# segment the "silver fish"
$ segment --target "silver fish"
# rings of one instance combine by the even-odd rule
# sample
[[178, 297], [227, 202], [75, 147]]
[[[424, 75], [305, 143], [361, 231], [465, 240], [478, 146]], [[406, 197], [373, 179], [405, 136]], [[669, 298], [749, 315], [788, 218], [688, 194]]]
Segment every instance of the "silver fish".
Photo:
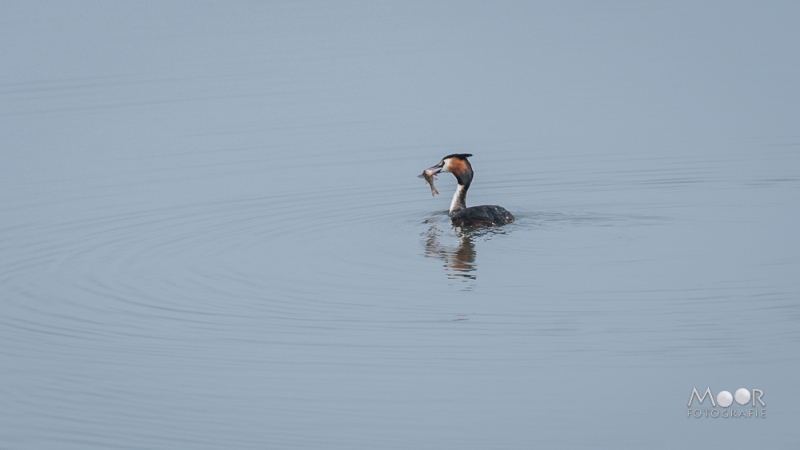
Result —
[[424, 178], [426, 182], [430, 185], [431, 189], [432, 197], [435, 197], [435, 195], [439, 194], [438, 190], [434, 187], [434, 182], [436, 175], [430, 169], [426, 169], [422, 174], [417, 177]]

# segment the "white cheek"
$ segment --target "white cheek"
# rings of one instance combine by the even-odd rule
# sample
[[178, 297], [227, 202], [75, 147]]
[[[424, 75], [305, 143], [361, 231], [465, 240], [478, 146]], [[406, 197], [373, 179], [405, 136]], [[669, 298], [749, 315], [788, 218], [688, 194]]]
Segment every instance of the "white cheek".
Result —
[[450, 163], [451, 159], [446, 159], [441, 171], [442, 172], [450, 173]]

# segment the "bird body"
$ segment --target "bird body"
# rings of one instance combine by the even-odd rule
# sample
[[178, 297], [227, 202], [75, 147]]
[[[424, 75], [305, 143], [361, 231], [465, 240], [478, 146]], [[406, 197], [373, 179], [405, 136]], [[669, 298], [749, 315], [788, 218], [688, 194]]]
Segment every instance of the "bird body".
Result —
[[445, 157], [436, 165], [426, 170], [425, 173], [432, 175], [440, 173], [451, 173], [456, 177], [458, 185], [450, 206], [449, 215], [453, 224], [460, 227], [479, 226], [489, 226], [502, 225], [514, 222], [514, 216], [503, 207], [495, 205], [485, 205], [470, 207], [466, 207], [466, 195], [472, 181], [474, 173], [468, 158], [472, 156], [471, 154], [452, 154]]

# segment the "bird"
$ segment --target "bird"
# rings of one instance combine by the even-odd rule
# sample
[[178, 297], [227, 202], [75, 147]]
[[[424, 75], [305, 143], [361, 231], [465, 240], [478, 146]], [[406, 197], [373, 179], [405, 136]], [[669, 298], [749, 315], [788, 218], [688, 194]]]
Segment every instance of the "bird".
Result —
[[466, 207], [466, 195], [472, 181], [474, 173], [468, 158], [474, 155], [460, 153], [447, 155], [439, 163], [424, 171], [430, 175], [435, 175], [439, 173], [453, 173], [458, 183], [449, 211], [449, 216], [453, 225], [460, 227], [495, 226], [513, 223], [515, 219], [513, 215], [503, 207], [495, 205], [486, 205]]

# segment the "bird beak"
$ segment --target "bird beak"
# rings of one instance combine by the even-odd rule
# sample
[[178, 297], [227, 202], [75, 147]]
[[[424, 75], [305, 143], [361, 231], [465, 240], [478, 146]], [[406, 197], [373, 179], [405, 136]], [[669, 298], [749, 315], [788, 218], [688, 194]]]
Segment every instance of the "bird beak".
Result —
[[440, 173], [443, 167], [443, 162], [438, 163], [438, 164], [427, 169], [425, 170], [431, 175], [436, 175]]

